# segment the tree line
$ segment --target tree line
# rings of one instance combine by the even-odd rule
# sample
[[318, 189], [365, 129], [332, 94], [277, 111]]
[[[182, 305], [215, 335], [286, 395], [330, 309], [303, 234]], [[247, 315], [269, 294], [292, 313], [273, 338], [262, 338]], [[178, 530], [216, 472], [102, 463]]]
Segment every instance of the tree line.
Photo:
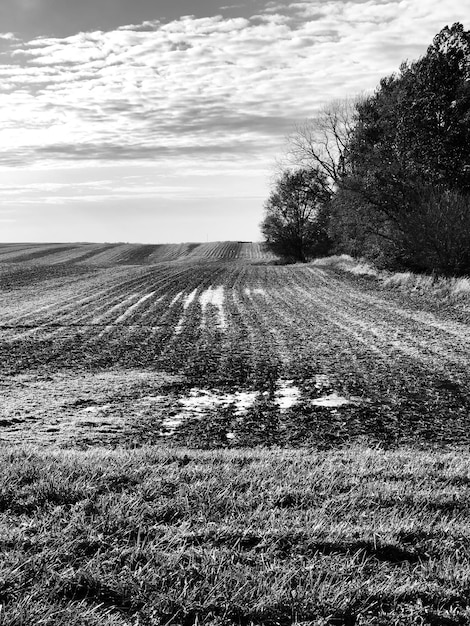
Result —
[[265, 205], [265, 216], [261, 225], [267, 248], [289, 261], [302, 261], [330, 253], [345, 253], [370, 259], [380, 267], [447, 274], [470, 273], [470, 33], [458, 22], [451, 27], [447, 26], [436, 35], [426, 54], [417, 61], [403, 63], [398, 73], [383, 78], [372, 95], [332, 102], [313, 118], [298, 126], [289, 138], [285, 164]]

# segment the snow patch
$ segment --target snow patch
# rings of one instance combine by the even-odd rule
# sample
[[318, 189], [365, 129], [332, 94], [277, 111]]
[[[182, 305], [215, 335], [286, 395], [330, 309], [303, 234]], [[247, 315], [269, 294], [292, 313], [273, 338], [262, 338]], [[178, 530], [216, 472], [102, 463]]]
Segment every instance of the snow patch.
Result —
[[81, 413], [89, 413], [94, 414], [99, 413], [103, 411], [105, 411], [111, 408], [111, 404], [107, 404], [103, 405], [95, 405], [87, 407], [81, 410]]
[[184, 292], [182, 291], [180, 291], [180, 292], [176, 294], [170, 303], [170, 307], [172, 307], [181, 297]]
[[187, 309], [194, 300], [196, 296], [197, 292], [197, 288], [196, 288], [189, 294], [184, 298], [183, 307], [184, 310], [188, 310]]
[[259, 393], [255, 391], [227, 393], [192, 388], [188, 396], [180, 399], [179, 401], [184, 410], [181, 415], [186, 415], [190, 417], [196, 417], [201, 416], [213, 408], [220, 406], [225, 407], [234, 404], [235, 408], [235, 414], [240, 415], [247, 411], [254, 403]]
[[218, 324], [220, 329], [226, 329], [227, 325], [226, 318], [223, 305], [225, 297], [224, 294], [224, 286], [219, 286], [213, 289], [211, 285], [209, 288], [203, 291], [199, 298], [199, 302], [201, 303], [202, 314], [201, 329], [206, 326], [206, 321], [205, 312], [208, 305], [210, 304], [214, 306], [218, 309]]
[[[184, 297], [183, 306], [183, 310], [186, 311], [195, 298], [197, 293], [197, 288], [191, 292], [191, 293]], [[175, 334], [177, 335], [181, 334], [183, 328], [184, 322], [184, 316], [182, 316], [179, 321], [175, 328]]]
[[351, 400], [339, 395], [335, 392], [334, 393], [312, 400], [311, 403], [314, 407], [315, 406], [330, 408], [335, 408], [347, 405], [352, 404]]
[[[235, 406], [235, 415], [241, 415], [247, 411], [254, 403], [258, 395], [256, 391], [245, 392], [225, 393], [194, 388], [189, 391], [188, 396], [180, 398], [179, 403], [183, 410], [177, 414], [171, 416], [163, 420], [162, 427], [165, 435], [171, 435], [185, 420], [193, 418], [200, 419], [212, 409], [219, 407], [226, 407], [232, 404]], [[227, 438], [229, 439], [234, 437], [233, 433], [228, 433]]]
[[279, 407], [282, 412], [290, 408], [299, 402], [301, 393], [299, 388], [293, 385], [294, 380], [285, 380], [281, 379], [278, 384], [279, 386], [275, 393], [275, 402]]
[[172, 434], [174, 430], [182, 424], [184, 418], [180, 415], [178, 416], [170, 417], [163, 420], [162, 424], [162, 428], [165, 430], [165, 434], [168, 435]]
[[[260, 391], [239, 391], [231, 393], [214, 390], [208, 390], [192, 387], [187, 396], [179, 398], [179, 403], [182, 409], [180, 413], [165, 420], [163, 424], [166, 429], [173, 429], [180, 425], [184, 420], [192, 418], [201, 418], [212, 410], [221, 407], [234, 406], [234, 414], [239, 416], [245, 414], [254, 404], [260, 395]], [[274, 401], [283, 412], [299, 402], [301, 393], [299, 388], [293, 384], [293, 380], [280, 380], [274, 395]]]

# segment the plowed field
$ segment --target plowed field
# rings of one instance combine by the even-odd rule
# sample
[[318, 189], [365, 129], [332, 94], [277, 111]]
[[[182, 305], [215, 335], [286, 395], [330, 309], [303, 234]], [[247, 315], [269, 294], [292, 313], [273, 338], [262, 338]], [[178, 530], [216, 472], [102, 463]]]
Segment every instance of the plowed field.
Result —
[[160, 440], [199, 446], [233, 446], [262, 444], [331, 446], [363, 438], [388, 445], [407, 444], [427, 446], [470, 442], [470, 336], [469, 315], [462, 305], [439, 307], [411, 294], [407, 296], [383, 289], [375, 282], [309, 266], [260, 265], [257, 248], [236, 244], [198, 244], [199, 258], [194, 255], [196, 248], [181, 246], [173, 261], [155, 261], [159, 246], [101, 245], [3, 246], [0, 251], [0, 394], [0, 441], [68, 445], [117, 444], [139, 445]]
[[79, 263], [102, 266], [127, 265], [148, 265], [164, 261], [187, 260], [195, 261], [208, 259], [221, 261], [254, 260], [269, 260], [273, 258], [271, 254], [264, 251], [261, 243], [225, 241], [221, 242], [170, 244], [106, 244], [86, 243], [64, 244], [0, 244], [0, 263], [11, 262], [43, 264], [48, 265], [62, 263], [72, 264]]

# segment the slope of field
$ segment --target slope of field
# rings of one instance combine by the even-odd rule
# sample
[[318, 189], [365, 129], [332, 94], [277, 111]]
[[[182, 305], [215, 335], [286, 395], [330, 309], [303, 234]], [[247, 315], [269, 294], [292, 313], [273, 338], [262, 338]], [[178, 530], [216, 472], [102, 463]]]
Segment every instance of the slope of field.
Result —
[[264, 261], [272, 260], [273, 256], [264, 250], [261, 243], [243, 242], [230, 242], [222, 242], [171, 244], [91, 244], [87, 243], [65, 244], [0, 244], [0, 263], [8, 262], [27, 263], [50, 265], [61, 263], [81, 263], [106, 266], [119, 265], [148, 265], [168, 261], [173, 261], [181, 259], [202, 260], [231, 261], [243, 260]]
[[[468, 311], [454, 307], [433, 309], [418, 298], [390, 293], [372, 281], [360, 280], [312, 266], [275, 266], [202, 260], [195, 263], [190, 250], [186, 262], [163, 262], [153, 265], [88, 266], [80, 263], [44, 265], [17, 263], [0, 265], [2, 292], [0, 306], [1, 440], [85, 445], [100, 443], [136, 445], [161, 440], [200, 446], [283, 445], [313, 445], [326, 447], [363, 438], [389, 445], [410, 444], [423, 446], [469, 442], [470, 329]], [[122, 246], [119, 258], [131, 258], [136, 249]], [[225, 246], [225, 259], [239, 249]]]

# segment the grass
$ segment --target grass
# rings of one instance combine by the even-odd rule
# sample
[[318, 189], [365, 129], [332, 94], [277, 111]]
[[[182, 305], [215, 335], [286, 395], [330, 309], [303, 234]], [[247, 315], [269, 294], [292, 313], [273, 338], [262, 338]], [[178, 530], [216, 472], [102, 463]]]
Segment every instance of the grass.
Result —
[[348, 255], [344, 254], [317, 259], [312, 264], [321, 267], [328, 267], [339, 270], [358, 276], [366, 276], [378, 278], [385, 288], [399, 289], [421, 293], [427, 295], [432, 295], [440, 299], [465, 299], [470, 297], [470, 277], [442, 277], [434, 275], [417, 274], [412, 272], [391, 272], [377, 269], [363, 259], [356, 259]]
[[376, 277], [379, 275], [379, 271], [369, 263], [363, 259], [357, 259], [345, 254], [340, 255], [335, 255], [314, 260], [312, 264], [320, 267], [324, 266], [344, 271], [354, 275], [363, 276], [371, 276]]
[[468, 298], [470, 295], [470, 278], [464, 277], [449, 277], [449, 278], [430, 275], [421, 275], [408, 272], [402, 273], [393, 273], [383, 278], [383, 283], [385, 287], [398, 288], [402, 288], [423, 293], [431, 293], [440, 298]]
[[470, 620], [470, 459], [465, 451], [429, 452], [403, 449], [390, 451], [360, 445], [326, 452], [267, 449], [202, 451], [155, 448], [135, 450], [38, 450], [29, 447], [5, 448], [0, 453], [0, 597], [2, 626], [35, 625], [99, 626], [186, 624], [351, 625], [468, 624]]

